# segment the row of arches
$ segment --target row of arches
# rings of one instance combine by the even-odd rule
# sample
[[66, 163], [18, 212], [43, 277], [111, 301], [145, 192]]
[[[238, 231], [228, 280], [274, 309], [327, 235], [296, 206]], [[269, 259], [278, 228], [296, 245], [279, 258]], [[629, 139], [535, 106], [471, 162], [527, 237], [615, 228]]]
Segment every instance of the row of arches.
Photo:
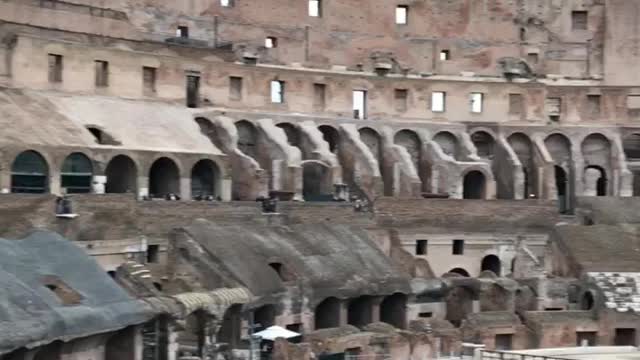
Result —
[[[35, 150], [27, 150], [17, 155], [11, 166], [11, 193], [47, 193], [50, 189], [50, 169], [45, 158]], [[76, 152], [66, 157], [60, 171], [60, 180], [61, 186], [68, 193], [92, 193], [92, 183], [97, 172], [92, 161], [84, 153]], [[126, 155], [117, 155], [109, 161], [104, 172], [106, 179], [104, 193], [138, 193], [138, 170], [134, 161]], [[163, 197], [169, 194], [180, 194], [180, 171], [175, 161], [167, 157], [161, 157], [153, 162], [150, 168], [148, 176], [149, 196], [154, 197]], [[216, 163], [209, 159], [201, 159], [191, 169], [191, 193], [193, 197], [200, 196], [219, 196], [220, 171]]]
[[[481, 263], [480, 272], [490, 271], [497, 276], [502, 276], [502, 264], [500, 259], [497, 255], [489, 254], [482, 258]], [[461, 267], [457, 267], [448, 271], [445, 275], [449, 274], [449, 275], [465, 277], [471, 277], [470, 273], [465, 269]]]
[[[402, 329], [406, 328], [406, 308], [408, 299], [407, 295], [400, 293], [395, 293], [384, 298], [380, 301], [378, 297], [365, 295], [346, 301], [347, 311], [346, 323], [360, 328], [377, 320], [387, 323], [397, 328]], [[333, 328], [341, 326], [341, 312], [345, 302], [335, 297], [329, 297], [317, 305], [314, 312], [315, 329]], [[373, 314], [377, 307], [378, 313]], [[374, 306], [379, 302], [378, 307]]]

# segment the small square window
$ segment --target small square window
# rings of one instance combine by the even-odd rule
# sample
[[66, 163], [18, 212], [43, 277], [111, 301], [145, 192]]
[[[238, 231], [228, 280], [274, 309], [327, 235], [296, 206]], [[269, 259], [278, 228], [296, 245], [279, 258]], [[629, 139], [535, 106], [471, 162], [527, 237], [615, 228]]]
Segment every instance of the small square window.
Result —
[[448, 50], [441, 50], [439, 57], [441, 61], [446, 61], [450, 60], [450, 51]]
[[586, 11], [572, 11], [572, 29], [575, 30], [587, 30], [588, 28], [588, 12]]
[[396, 110], [400, 112], [404, 112], [407, 110], [408, 106], [408, 90], [404, 89], [395, 89], [394, 93], [394, 97]]
[[270, 85], [271, 95], [271, 102], [274, 103], [284, 103], [284, 99], [285, 83], [282, 81], [273, 80], [275, 81], [271, 81]]
[[400, 25], [404, 25], [408, 24], [408, 17], [409, 7], [405, 5], [401, 5], [396, 7], [395, 15], [396, 23], [396, 24]]
[[446, 107], [446, 93], [444, 92], [434, 92], [432, 93], [431, 104], [431, 110], [434, 112], [444, 112]]
[[547, 114], [549, 117], [550, 121], [557, 122], [560, 120], [562, 102], [561, 98], [553, 97], [548, 97], [545, 102], [545, 106]]
[[529, 64], [530, 65], [537, 65], [539, 61], [539, 54], [537, 53], [528, 53], [527, 56], [527, 61]]
[[186, 26], [178, 26], [177, 30], [176, 31], [176, 36], [182, 38], [189, 38], [189, 28]]
[[308, 7], [309, 5], [308, 12], [309, 16], [312, 17], [322, 17], [322, 1], [320, 0], [309, 0]]
[[313, 104], [314, 108], [319, 109], [317, 110], [322, 110], [325, 108], [326, 98], [326, 86], [325, 84], [315, 83], [314, 85], [313, 83], [314, 93]]
[[474, 113], [482, 113], [483, 111], [483, 93], [471, 93], [470, 96], [470, 100], [471, 112]]
[[279, 45], [278, 44], [277, 38], [273, 37], [267, 37], [265, 40], [265, 47], [268, 48], [275, 48]]
[[452, 253], [454, 255], [463, 255], [464, 253], [464, 244], [465, 244], [464, 240], [453, 240]]
[[415, 250], [416, 255], [427, 255], [428, 251], [428, 240], [416, 240], [416, 252]]
[[147, 246], [146, 261], [148, 263], [157, 263], [159, 258], [159, 245], [149, 245]]
[[601, 112], [601, 96], [596, 94], [592, 95], [587, 95], [587, 107], [588, 115], [594, 117], [599, 117]]

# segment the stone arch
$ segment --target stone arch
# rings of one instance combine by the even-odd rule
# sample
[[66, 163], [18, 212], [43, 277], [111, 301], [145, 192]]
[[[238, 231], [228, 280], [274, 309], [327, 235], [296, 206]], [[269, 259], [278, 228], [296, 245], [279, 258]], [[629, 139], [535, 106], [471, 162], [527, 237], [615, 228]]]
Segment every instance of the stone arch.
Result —
[[357, 298], [350, 300], [348, 307], [348, 324], [358, 327], [362, 327], [369, 324], [373, 322], [373, 296], [364, 295]]
[[568, 209], [568, 204], [567, 200], [568, 196], [569, 180], [567, 173], [564, 168], [558, 165], [554, 165], [554, 169], [555, 183], [559, 208], [561, 212], [566, 212]]
[[404, 129], [397, 132], [394, 137], [394, 144], [401, 146], [407, 149], [408, 152], [411, 157], [413, 162], [417, 169], [419, 168], [419, 164], [421, 159], [421, 142], [418, 134], [411, 130]]
[[294, 124], [283, 122], [276, 125], [278, 127], [284, 130], [285, 134], [286, 134], [289, 145], [300, 148], [301, 142], [301, 138], [299, 129]]
[[276, 307], [272, 304], [267, 304], [258, 308], [253, 311], [254, 324], [259, 325], [255, 331], [260, 331], [274, 325], [275, 321], [276, 313]]
[[359, 129], [360, 140], [367, 146], [378, 163], [380, 173], [383, 179], [384, 187], [384, 193], [387, 197], [393, 195], [393, 184], [392, 179], [390, 179], [385, 171], [384, 165], [383, 146], [382, 138], [377, 131], [369, 127], [364, 127]]
[[594, 165], [590, 165], [585, 168], [584, 179], [585, 187], [585, 196], [607, 196], [608, 193], [607, 188], [608, 181], [607, 174], [606, 170], [600, 166]]
[[246, 155], [255, 158], [257, 154], [258, 132], [254, 124], [246, 120], [240, 120], [235, 123], [238, 135], [237, 146], [240, 151]]
[[390, 324], [399, 329], [406, 329], [406, 319], [407, 295], [400, 293], [395, 293], [395, 294], [385, 297], [380, 305], [380, 321]]
[[487, 180], [485, 175], [480, 171], [476, 170], [472, 170], [465, 174], [463, 178], [463, 199], [485, 199], [486, 195], [486, 188]]
[[539, 197], [536, 174], [537, 174], [534, 158], [534, 148], [530, 139], [525, 133], [514, 133], [509, 136], [507, 140], [510, 146], [515, 153], [522, 165], [524, 178], [524, 183], [522, 197], [524, 199], [530, 198], [532, 194], [535, 197]]
[[493, 136], [486, 131], [480, 130], [472, 133], [471, 135], [471, 139], [473, 143], [476, 148], [478, 156], [484, 159], [491, 160], [493, 159], [495, 152], [495, 140]]
[[437, 143], [440, 147], [444, 153], [456, 159], [458, 158], [459, 151], [458, 138], [452, 133], [448, 131], [440, 131], [433, 137], [433, 141]]
[[191, 191], [192, 197], [205, 197], [207, 196], [220, 197], [220, 170], [217, 164], [213, 160], [207, 159], [201, 159], [192, 167], [191, 176]]
[[331, 201], [333, 198], [331, 169], [328, 165], [321, 161], [313, 160], [306, 160], [301, 163], [303, 174], [303, 197], [305, 201]]
[[92, 161], [84, 154], [79, 152], [75, 152], [66, 157], [61, 168], [61, 188], [66, 189], [66, 193], [90, 193], [93, 174], [93, 168]]
[[446, 307], [446, 314], [445, 319], [451, 322], [455, 327], [460, 327], [461, 323], [469, 314], [473, 312], [473, 303], [477, 297], [474, 291], [464, 286], [456, 286], [449, 291], [445, 299]]
[[498, 256], [492, 254], [484, 257], [481, 262], [481, 271], [488, 271], [486, 270], [493, 272], [496, 276], [501, 276], [501, 262]]
[[231, 348], [235, 348], [239, 346], [241, 342], [242, 330], [242, 304], [235, 304], [227, 308], [223, 316], [222, 323], [217, 335], [217, 341], [223, 343], [227, 343]]
[[581, 310], [587, 311], [593, 309], [595, 305], [595, 298], [592, 292], [590, 291], [586, 291], [582, 296], [580, 300], [580, 306]]
[[106, 193], [137, 193], [137, 167], [134, 161], [129, 157], [125, 155], [117, 155], [110, 160], [106, 168], [105, 172], [107, 180], [105, 189]]
[[470, 277], [470, 275], [468, 271], [467, 271], [463, 268], [457, 267], [459, 268], [454, 268], [448, 271], [445, 275], [448, 274], [455, 274], [459, 275], [463, 277]]
[[340, 322], [341, 304], [340, 300], [334, 297], [330, 297], [325, 299], [320, 303], [316, 306], [314, 314], [315, 329], [334, 328], [340, 326]]
[[151, 197], [162, 198], [169, 194], [180, 194], [180, 171], [178, 166], [175, 161], [167, 157], [161, 157], [154, 161], [149, 171], [149, 194]]
[[554, 162], [558, 165], [564, 168], [567, 170], [570, 162], [572, 158], [571, 153], [571, 141], [564, 135], [559, 133], [555, 133], [548, 136], [544, 141], [546, 147]]
[[317, 128], [323, 135], [324, 140], [329, 144], [329, 148], [332, 153], [337, 153], [339, 150], [340, 139], [340, 135], [338, 131], [334, 127], [327, 125], [322, 125]]
[[27, 150], [17, 155], [12, 164], [11, 171], [11, 193], [45, 193], [49, 192], [49, 167], [46, 160], [39, 152], [32, 150]]

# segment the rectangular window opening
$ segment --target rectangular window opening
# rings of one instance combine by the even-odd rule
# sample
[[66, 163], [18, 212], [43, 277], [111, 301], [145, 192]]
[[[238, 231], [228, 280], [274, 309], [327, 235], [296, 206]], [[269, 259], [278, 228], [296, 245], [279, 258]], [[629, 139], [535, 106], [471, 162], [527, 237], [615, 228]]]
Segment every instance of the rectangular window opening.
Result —
[[396, 7], [395, 15], [396, 23], [396, 24], [400, 25], [404, 25], [408, 24], [408, 20], [409, 6], [404, 5], [400, 5]]
[[627, 109], [630, 110], [640, 110], [640, 94], [632, 94], [627, 96]]
[[265, 47], [268, 48], [275, 48], [278, 46], [278, 42], [277, 38], [273, 37], [267, 37], [265, 40]]
[[614, 346], [636, 346], [637, 342], [636, 335], [636, 329], [632, 328], [616, 328], [615, 331]]
[[587, 30], [588, 28], [588, 12], [586, 11], [572, 11], [571, 15], [572, 21], [572, 29], [575, 30]]
[[58, 83], [62, 82], [63, 66], [63, 56], [55, 54], [48, 54], [48, 78], [50, 83]]
[[444, 92], [434, 92], [432, 93], [431, 102], [431, 108], [432, 112], [444, 112], [446, 107], [446, 93]]
[[220, 0], [220, 5], [223, 7], [233, 7], [234, 5], [234, 0]]
[[596, 346], [597, 342], [597, 332], [576, 332], [576, 346]]
[[103, 61], [97, 60], [95, 63], [95, 87], [107, 87], [109, 82], [108, 80], [109, 72], [109, 64], [107, 61]]
[[186, 87], [187, 95], [187, 107], [192, 108], [197, 108], [199, 105], [199, 94], [200, 80], [200, 76], [195, 74], [191, 75], [187, 75], [187, 89]]
[[353, 113], [355, 119], [366, 119], [367, 115], [366, 111], [367, 103], [367, 91], [363, 90], [353, 90]]
[[530, 65], [537, 65], [539, 61], [539, 54], [537, 53], [528, 53], [527, 56], [527, 61], [529, 64]]
[[470, 100], [471, 112], [474, 113], [482, 113], [483, 111], [483, 93], [471, 93], [470, 96]]
[[601, 112], [601, 96], [599, 95], [587, 95], [587, 109], [589, 116], [594, 117], [599, 117]]
[[238, 77], [232, 76], [229, 79], [230, 83], [229, 84], [229, 96], [230, 100], [234, 100], [237, 101], [242, 99], [243, 80], [242, 77]]
[[400, 112], [404, 112], [407, 110], [408, 106], [408, 90], [404, 89], [395, 89], [394, 94], [395, 104], [396, 110]]
[[273, 80], [275, 81], [271, 81], [270, 85], [271, 97], [271, 102], [274, 103], [284, 103], [285, 100], [284, 95], [285, 88], [285, 84], [283, 81]]
[[143, 80], [144, 88], [145, 92], [151, 93], [155, 93], [156, 91], [156, 68], [152, 67], [143, 67]]
[[561, 107], [562, 103], [561, 98], [555, 97], [548, 97], [545, 102], [545, 108], [550, 121], [554, 122], [558, 122], [560, 119], [561, 111]]
[[309, 0], [308, 6], [309, 16], [312, 17], [322, 17], [322, 0]]
[[465, 241], [463, 240], [453, 240], [452, 253], [454, 255], [463, 255], [464, 253], [464, 249]]
[[315, 83], [314, 86], [314, 95], [313, 102], [314, 108], [319, 109], [317, 110], [322, 110], [325, 108], [326, 96], [326, 86], [325, 84]]
[[178, 26], [176, 32], [176, 36], [182, 38], [189, 38], [189, 28], [186, 26]]
[[148, 245], [147, 247], [146, 258], [146, 262], [149, 263], [158, 263], [159, 257], [159, 245]]
[[524, 102], [523, 95], [521, 94], [509, 94], [509, 114], [514, 115], [522, 115], [524, 112]]
[[433, 315], [433, 313], [431, 312], [420, 312], [418, 315], [419, 318], [431, 318]]
[[446, 61], [450, 60], [450, 51], [445, 49], [446, 50], [441, 50], [439, 57], [441, 61]]
[[415, 250], [416, 255], [427, 255], [428, 251], [428, 240], [416, 240], [416, 252]]
[[511, 350], [512, 348], [513, 334], [496, 334], [495, 337], [495, 349], [498, 350]]

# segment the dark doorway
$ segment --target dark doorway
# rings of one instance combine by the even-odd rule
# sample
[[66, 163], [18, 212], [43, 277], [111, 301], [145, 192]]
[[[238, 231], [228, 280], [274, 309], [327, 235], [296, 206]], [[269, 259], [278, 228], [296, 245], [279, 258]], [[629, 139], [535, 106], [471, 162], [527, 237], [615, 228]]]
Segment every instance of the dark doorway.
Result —
[[340, 300], [334, 297], [331, 297], [326, 299], [316, 306], [314, 317], [315, 323], [315, 329], [334, 328], [340, 326], [340, 319], [341, 305]]
[[561, 212], [564, 213], [569, 210], [568, 203], [568, 191], [567, 193], [568, 182], [567, 175], [565, 171], [561, 166], [554, 166], [555, 174], [555, 181], [557, 193], [559, 207]]
[[373, 297], [365, 295], [357, 298], [350, 301], [348, 308], [348, 324], [358, 327], [362, 327], [366, 325], [371, 323], [373, 319]]
[[495, 349], [498, 350], [511, 350], [512, 348], [513, 334], [498, 334], [496, 335], [495, 336]]
[[576, 332], [576, 346], [596, 346], [597, 342], [597, 332]]
[[498, 276], [502, 275], [501, 274], [501, 264], [500, 260], [497, 256], [493, 255], [488, 255], [483, 258], [481, 265], [481, 271], [485, 271], [486, 270], [491, 271]]
[[217, 336], [217, 341], [228, 344], [230, 348], [236, 348], [240, 345], [242, 330], [242, 305], [236, 304], [227, 309], [223, 317], [222, 325], [219, 330]]
[[91, 193], [91, 185], [93, 173], [93, 167], [90, 159], [82, 153], [73, 153], [66, 158], [63, 164], [61, 174], [61, 185], [63, 189], [66, 189], [66, 193], [72, 194], [73, 193]]
[[305, 201], [333, 201], [331, 174], [329, 167], [317, 161], [309, 161], [303, 163], [303, 197]]
[[107, 177], [106, 190], [107, 193], [137, 193], [137, 172], [135, 163], [128, 157], [123, 155], [120, 155], [113, 158], [109, 163], [105, 172]]
[[486, 183], [485, 176], [479, 171], [471, 171], [464, 176], [463, 190], [463, 199], [485, 199], [485, 189]]
[[269, 327], [274, 325], [275, 317], [275, 307], [272, 305], [264, 305], [255, 310], [254, 311], [254, 325], [256, 325], [256, 332], [261, 331]]
[[385, 298], [380, 305], [380, 320], [399, 329], [406, 329], [406, 318], [407, 296], [401, 293], [397, 293]]
[[615, 333], [614, 346], [636, 346], [636, 329], [632, 328], [616, 328]]
[[607, 177], [606, 172], [602, 167], [593, 165], [587, 167], [585, 173], [585, 175], [589, 169], [597, 171], [600, 175], [596, 183], [596, 196], [606, 196], [607, 194]]
[[192, 197], [196, 197], [217, 196], [218, 174], [218, 166], [211, 160], [205, 159], [197, 162], [192, 169], [191, 178], [191, 191]]
[[179, 186], [179, 171], [177, 166], [173, 160], [164, 157], [155, 161], [150, 169], [149, 178], [149, 189], [151, 197], [161, 198], [166, 196], [168, 194], [179, 194], [180, 191]]
[[31, 193], [35, 194], [48, 192], [49, 188], [48, 167], [45, 159], [37, 151], [26, 151], [19, 154], [15, 159], [12, 165], [11, 172], [11, 193]]
[[200, 79], [200, 75], [187, 75], [186, 80], [187, 83], [186, 88], [186, 103], [187, 107], [192, 108], [197, 108], [199, 105], [199, 97]]

